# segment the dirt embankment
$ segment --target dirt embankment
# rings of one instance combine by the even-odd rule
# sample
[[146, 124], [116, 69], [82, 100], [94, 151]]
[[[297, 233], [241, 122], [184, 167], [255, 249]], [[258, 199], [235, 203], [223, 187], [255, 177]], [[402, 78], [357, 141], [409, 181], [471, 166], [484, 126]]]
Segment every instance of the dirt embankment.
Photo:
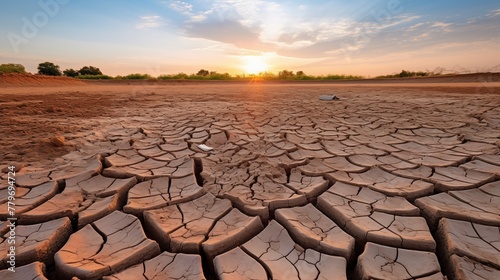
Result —
[[60, 77], [39, 75], [10, 73], [8, 74], [0, 74], [0, 86], [6, 86], [4, 87], [15, 86], [41, 86], [74, 85], [84, 85], [85, 82], [77, 79], [66, 77]]

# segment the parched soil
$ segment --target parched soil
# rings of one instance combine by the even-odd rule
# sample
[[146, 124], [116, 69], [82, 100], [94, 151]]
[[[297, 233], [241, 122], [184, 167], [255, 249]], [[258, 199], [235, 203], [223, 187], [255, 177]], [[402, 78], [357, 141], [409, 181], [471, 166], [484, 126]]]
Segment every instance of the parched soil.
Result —
[[[0, 140], [2, 148], [0, 165], [16, 163], [24, 163], [45, 165], [70, 151], [75, 150], [75, 146], [70, 143], [61, 147], [50, 146], [50, 138], [64, 136], [71, 138], [71, 134], [80, 131], [91, 130], [100, 122], [133, 114], [138, 114], [136, 111], [164, 106], [173, 107], [190, 101], [196, 109], [198, 103], [215, 101], [238, 102], [255, 101], [264, 103], [270, 100], [298, 100], [307, 99], [316, 100], [319, 95], [334, 94], [347, 98], [354, 96], [383, 96], [402, 99], [414, 97], [442, 98], [448, 96], [452, 97], [458, 95], [465, 100], [473, 100], [477, 97], [496, 99], [500, 83], [449, 83], [445, 84], [425, 83], [397, 84], [388, 83], [358, 84], [281, 84], [223, 83], [184, 82], [152, 83], [148, 81], [114, 82], [103, 81], [85, 82], [69, 78], [40, 76], [40, 85], [30, 84], [31, 76], [27, 81], [17, 75], [11, 75], [16, 78], [3, 82], [10, 85], [2, 88], [2, 81], [5, 77], [0, 78], [0, 112], [3, 116], [0, 120], [0, 129], [6, 133]], [[24, 86], [13, 86], [21, 82]], [[300, 102], [292, 104], [301, 106]]]
[[15, 87], [38, 86], [51, 86], [74, 85], [84, 85], [85, 82], [77, 79], [65, 77], [58, 77], [41, 75], [25, 74], [9, 73], [11, 74], [0, 74], [0, 87]]
[[[1, 138], [0, 167], [23, 163], [16, 174], [16, 210], [13, 216], [7, 212], [7, 173], [2, 178], [0, 205], [0, 233], [7, 234], [7, 218], [15, 216], [23, 236], [18, 243], [16, 267], [31, 279], [37, 275], [55, 279], [124, 279], [128, 278], [189, 279], [443, 279], [474, 279], [477, 275], [490, 280], [500, 273], [499, 244], [500, 234], [500, 85], [496, 82], [415, 83], [308, 83], [110, 82], [98, 81], [69, 84], [48, 82], [35, 86], [0, 86]], [[0, 279], [8, 273], [6, 259], [0, 263]], [[320, 101], [320, 95], [336, 95], [340, 100]], [[7, 252], [7, 242], [3, 239], [0, 248]]]

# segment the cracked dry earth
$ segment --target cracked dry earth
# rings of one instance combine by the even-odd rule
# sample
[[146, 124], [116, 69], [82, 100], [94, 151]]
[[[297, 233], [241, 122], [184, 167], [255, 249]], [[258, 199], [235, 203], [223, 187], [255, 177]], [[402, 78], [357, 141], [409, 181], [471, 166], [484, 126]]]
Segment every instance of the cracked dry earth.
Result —
[[[64, 135], [75, 150], [57, 159], [51, 167], [47, 161], [33, 162], [16, 172], [16, 274], [7, 270], [8, 233], [7, 222], [7, 175], [2, 176], [0, 203], [1, 247], [0, 279], [232, 279], [428, 279], [500, 279], [500, 97], [493, 94], [462, 94], [475, 88], [336, 87], [331, 85], [294, 86], [290, 85], [192, 85], [184, 88], [171, 86], [143, 87], [149, 93], [143, 96], [135, 92], [136, 101], [122, 102], [130, 92], [105, 87], [89, 88], [85, 98], [103, 98], [99, 90], [108, 91], [106, 107], [109, 115], [83, 118], [49, 119], [52, 124], [66, 122], [68, 126], [87, 125], [89, 129], [77, 129]], [[333, 92], [341, 97], [341, 101], [321, 102], [318, 95]], [[209, 153], [197, 147], [201, 144], [213, 147]]]

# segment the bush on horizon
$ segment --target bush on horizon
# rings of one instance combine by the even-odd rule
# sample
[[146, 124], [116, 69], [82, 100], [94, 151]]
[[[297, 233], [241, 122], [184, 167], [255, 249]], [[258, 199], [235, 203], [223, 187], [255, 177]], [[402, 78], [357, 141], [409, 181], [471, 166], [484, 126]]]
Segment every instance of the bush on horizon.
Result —
[[298, 75], [293, 77], [292, 76], [292, 80], [318, 80], [319, 78], [314, 76], [306, 75]]
[[0, 74], [13, 73], [18, 73], [23, 74], [27, 73], [24, 66], [20, 64], [9, 63], [7, 64], [0, 64]]
[[114, 78], [119, 80], [123, 79], [128, 80], [145, 80], [156, 79], [151, 76], [152, 75], [146, 74], [135, 73], [124, 76], [121, 76], [119, 75]]
[[69, 69], [67, 69], [63, 71], [63, 75], [69, 77], [76, 77], [80, 74], [79, 73], [78, 71], [71, 68]]
[[206, 78], [209, 80], [228, 80], [232, 79], [231, 75], [227, 73], [223, 73], [211, 72]]
[[277, 80], [278, 78], [279, 77], [275, 74], [274, 73], [265, 71], [265, 72], [260, 73], [257, 75], [250, 75], [251, 78], [257, 78], [255, 77], [262, 78], [264, 80]]
[[234, 79], [230, 74], [226, 73], [219, 73], [215, 71], [210, 71], [202, 69], [196, 74], [193, 74], [186, 77], [186, 79], [197, 80], [229, 80]]
[[376, 77], [377, 79], [384, 78], [399, 78], [418, 77], [425, 77], [429, 76], [438, 75], [430, 72], [426, 72], [420, 71], [415, 72], [407, 70], [403, 70], [399, 73], [395, 74], [378, 76]]
[[[335, 74], [329, 74], [325, 76], [320, 76], [308, 75], [306, 74], [302, 71], [297, 71], [297, 74], [292, 71], [287, 70], [283, 70], [278, 73], [277, 79], [280, 80], [348, 80], [363, 79], [366, 77], [355, 75], [347, 75], [341, 74], [343, 75]], [[262, 76], [265, 81], [266, 77]]]
[[[210, 72], [206, 75], [193, 74], [189, 75], [184, 73], [172, 74], [164, 74], [157, 77], [158, 80], [246, 80], [257, 79], [266, 81], [267, 80], [329, 80], [346, 80], [363, 79], [363, 76], [351, 75], [338, 75], [330, 74], [325, 76], [321, 76], [307, 75], [302, 71], [298, 71], [296, 75], [293, 71], [283, 70], [277, 75], [271, 72], [263, 72], [258, 74], [242, 75], [238, 75], [232, 76], [228, 73], [224, 73]], [[206, 72], [201, 73], [206, 74]]]
[[329, 74], [329, 75], [322, 77], [324, 76], [318, 76], [323, 80], [351, 80], [362, 79], [366, 78], [364, 76], [352, 75], [337, 75]]
[[38, 74], [42, 75], [53, 76], [62, 76], [62, 71], [61, 73], [59, 65], [57, 65], [51, 62], [45, 62], [39, 64], [37, 70], [38, 68]]
[[156, 78], [159, 80], [231, 80], [236, 78], [234, 77], [227, 73], [218, 73], [214, 71], [210, 72], [207, 72], [209, 71], [201, 69], [197, 74], [193, 74], [189, 75], [181, 72], [182, 73], [174, 74], [167, 74], [161, 75]]
[[177, 80], [188, 79], [189, 77], [189, 75], [181, 72], [181, 73], [171, 75], [169, 74], [164, 74], [157, 77], [157, 79], [162, 80]]
[[75, 78], [82, 79], [110, 79], [114, 79], [114, 78], [108, 75], [77, 75], [79, 76], [75, 76]]
[[[296, 76], [295, 75], [293, 71], [283, 70], [284, 71], [280, 71], [278, 74], [279, 79], [292, 79]], [[302, 72], [303, 75], [303, 72], [301, 71], [298, 72]]]
[[78, 72], [79, 75], [103, 75], [102, 71], [98, 68], [93, 66], [83, 66]]

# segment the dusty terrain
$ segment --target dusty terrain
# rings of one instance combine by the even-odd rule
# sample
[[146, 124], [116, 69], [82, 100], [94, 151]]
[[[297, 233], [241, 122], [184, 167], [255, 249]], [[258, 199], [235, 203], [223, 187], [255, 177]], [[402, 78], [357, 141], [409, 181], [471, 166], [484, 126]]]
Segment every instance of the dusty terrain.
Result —
[[[8, 174], [2, 177], [0, 191], [1, 249], [8, 252], [9, 218], [16, 217], [16, 273], [8, 271], [8, 256], [2, 256], [0, 279], [70, 279], [74, 276], [84, 279], [206, 279], [443, 279], [445, 274], [451, 279], [499, 279], [500, 267], [500, 88], [498, 81], [478, 81], [446, 83], [325, 83], [321, 84], [223, 83], [80, 82], [62, 81], [28, 82], [21, 87], [8, 82], [0, 86], [1, 167], [17, 165], [14, 213], [8, 213]], [[336, 94], [340, 101], [319, 101], [319, 95]], [[212, 147], [212, 151], [201, 150], [200, 143]]]

